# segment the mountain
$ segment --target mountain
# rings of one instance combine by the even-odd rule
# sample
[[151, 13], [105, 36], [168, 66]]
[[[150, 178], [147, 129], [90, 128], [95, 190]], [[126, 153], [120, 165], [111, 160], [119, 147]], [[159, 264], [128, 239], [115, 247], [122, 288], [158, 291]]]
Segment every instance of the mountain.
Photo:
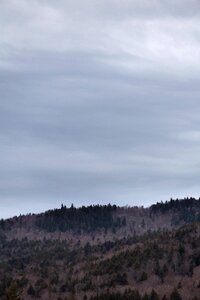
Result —
[[167, 299], [171, 300], [181, 299], [185, 300], [200, 299], [200, 199], [187, 198], [173, 200], [163, 203], [158, 203], [148, 208], [138, 207], [118, 207], [114, 205], [99, 205], [77, 208], [72, 205], [69, 209], [63, 205], [58, 209], [50, 210], [44, 213], [16, 217], [0, 221], [0, 299], [63, 299], [104, 300], [141, 299], [152, 300]]

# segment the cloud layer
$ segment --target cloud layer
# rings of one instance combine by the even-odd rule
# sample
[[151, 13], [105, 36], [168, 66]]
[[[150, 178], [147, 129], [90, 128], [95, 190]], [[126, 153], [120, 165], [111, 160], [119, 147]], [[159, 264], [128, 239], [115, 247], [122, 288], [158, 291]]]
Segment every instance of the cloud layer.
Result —
[[0, 4], [0, 203], [0, 218], [31, 211], [39, 211], [65, 203], [78, 205], [94, 203], [116, 203], [120, 205], [145, 205], [174, 196], [199, 195], [200, 163], [199, 79], [200, 75], [200, 1], [134, 1], [102, 0], [70, 1], [2, 0]]

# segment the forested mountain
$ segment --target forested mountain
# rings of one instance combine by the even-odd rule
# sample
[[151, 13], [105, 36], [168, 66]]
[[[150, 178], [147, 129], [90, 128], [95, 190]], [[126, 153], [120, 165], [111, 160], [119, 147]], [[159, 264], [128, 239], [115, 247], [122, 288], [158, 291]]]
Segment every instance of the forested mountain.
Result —
[[0, 221], [0, 299], [47, 299], [120, 300], [124, 299], [151, 300], [167, 299], [172, 300], [181, 299], [185, 300], [200, 299], [200, 200], [191, 198], [172, 200], [165, 203], [158, 203], [148, 208], [138, 207], [118, 207], [114, 205], [100, 205], [76, 208], [72, 205], [69, 209], [63, 204], [60, 209], [51, 210], [37, 215], [33, 214], [22, 216]]

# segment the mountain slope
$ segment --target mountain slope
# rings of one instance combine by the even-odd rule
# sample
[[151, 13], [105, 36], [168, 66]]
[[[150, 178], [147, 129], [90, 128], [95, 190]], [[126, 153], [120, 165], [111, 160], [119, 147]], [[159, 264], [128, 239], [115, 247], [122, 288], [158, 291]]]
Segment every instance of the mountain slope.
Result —
[[177, 297], [187, 300], [200, 296], [200, 200], [191, 199], [173, 200], [166, 203], [159, 203], [148, 208], [122, 208], [114, 206], [97, 206], [83, 207], [79, 209], [62, 207], [42, 214], [16, 217], [8, 220], [1, 221], [0, 240], [0, 296], [3, 300], [7, 293], [21, 293], [21, 299], [66, 299], [70, 298], [81, 299], [99, 296], [98, 300], [109, 299], [151, 299]]

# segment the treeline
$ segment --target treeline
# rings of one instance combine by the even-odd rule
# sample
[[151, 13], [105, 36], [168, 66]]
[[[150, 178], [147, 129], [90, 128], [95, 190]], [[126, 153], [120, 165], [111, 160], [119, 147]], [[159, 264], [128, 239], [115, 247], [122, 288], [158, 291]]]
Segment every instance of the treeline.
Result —
[[164, 213], [170, 211], [168, 210], [179, 211], [183, 209], [188, 209], [193, 207], [198, 208], [200, 208], [200, 198], [198, 199], [196, 199], [192, 197], [185, 197], [187, 198], [179, 199], [172, 199], [171, 197], [170, 201], [160, 202], [158, 202], [150, 207], [151, 211], [156, 212], [160, 212]]
[[126, 226], [126, 219], [117, 217], [116, 220], [113, 216], [113, 212], [116, 211], [117, 207], [116, 205], [112, 205], [99, 205], [91, 206], [93, 205], [87, 207], [83, 206], [80, 208], [75, 208], [73, 205], [69, 208], [63, 205], [62, 205], [60, 209], [49, 210], [43, 214], [37, 216], [36, 223], [37, 227], [41, 229], [49, 231], [49, 232], [60, 231], [64, 232], [70, 230], [74, 230], [79, 233], [84, 232], [90, 232], [99, 228], [102, 228], [106, 230], [110, 228], [114, 230], [122, 226]]
[[171, 199], [170, 201], [162, 202], [152, 205], [150, 208], [151, 213], [162, 213], [162, 214], [170, 212], [175, 213], [177, 213], [173, 220], [173, 224], [172, 225], [176, 226], [185, 223], [199, 222], [200, 220], [200, 198], [196, 199], [192, 197], [188, 198], [180, 199], [174, 199], [176, 200]]

